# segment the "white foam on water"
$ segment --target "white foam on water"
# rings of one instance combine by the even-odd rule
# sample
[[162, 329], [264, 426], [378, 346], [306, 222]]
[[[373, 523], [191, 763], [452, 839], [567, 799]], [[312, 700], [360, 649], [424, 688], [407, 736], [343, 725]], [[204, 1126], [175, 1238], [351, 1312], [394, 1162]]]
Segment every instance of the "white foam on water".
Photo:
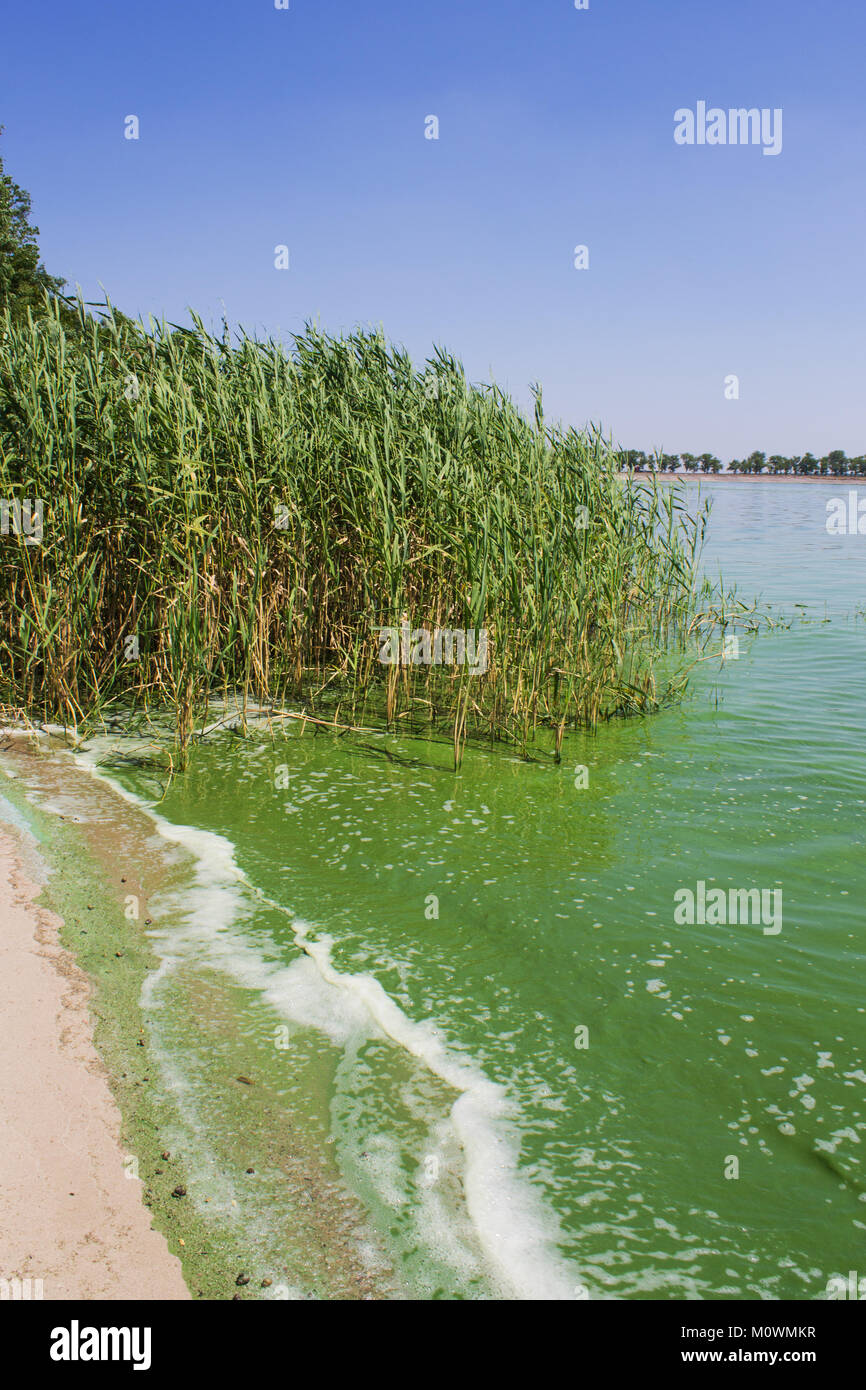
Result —
[[[454, 1150], [458, 1141], [453, 1124], [441, 1119], [431, 1130], [422, 1169], [416, 1177], [416, 1226], [425, 1248], [436, 1250], [465, 1283], [484, 1274], [476, 1234], [467, 1210], [454, 1210], [453, 1202], [442, 1194], [438, 1180], [441, 1169], [451, 1170], [455, 1167]], [[431, 1158], [436, 1166], [432, 1173], [427, 1169]]]
[[191, 888], [166, 896], [182, 914], [183, 926], [151, 932], [152, 939], [164, 942], [173, 963], [204, 951], [204, 963], [221, 968], [240, 984], [260, 992], [282, 1018], [315, 1028], [340, 1046], [360, 1032], [370, 1032], [370, 1023], [459, 1093], [450, 1115], [465, 1158], [464, 1186], [468, 1216], [492, 1276], [509, 1296], [521, 1299], [574, 1300], [582, 1279], [555, 1247], [559, 1234], [558, 1221], [518, 1168], [517, 1106], [503, 1086], [490, 1080], [481, 1069], [449, 1049], [434, 1026], [409, 1019], [373, 976], [339, 971], [332, 963], [330, 937], [311, 938], [312, 924], [289, 915], [294, 935], [318, 974], [302, 960], [287, 966], [263, 958], [261, 946], [238, 932], [237, 922], [252, 911], [245, 889], [281, 911], [248, 882], [237, 865], [233, 842], [215, 833], [169, 822], [142, 798], [118, 785], [97, 767], [97, 749], [75, 756], [96, 777], [150, 817], [163, 839], [182, 846], [193, 857], [195, 882]]
[[332, 964], [329, 939], [309, 940], [310, 924], [297, 920], [293, 929], [327, 981], [358, 996], [382, 1031], [460, 1094], [450, 1113], [464, 1152], [466, 1166], [465, 1185], [467, 1208], [478, 1238], [494, 1276], [519, 1298], [570, 1300], [580, 1279], [570, 1274], [565, 1260], [552, 1249], [558, 1234], [554, 1218], [519, 1174], [513, 1128], [518, 1111], [502, 1086], [489, 1080], [479, 1068], [452, 1053], [443, 1043], [435, 1027], [408, 1019], [373, 976], [338, 972]]
[[264, 1000], [280, 1015], [305, 1027], [313, 1028], [325, 1036], [337, 1046], [344, 1047], [354, 1035], [370, 1035], [369, 1019], [362, 1007], [324, 982], [314, 961], [306, 956], [275, 972], [262, 991]]

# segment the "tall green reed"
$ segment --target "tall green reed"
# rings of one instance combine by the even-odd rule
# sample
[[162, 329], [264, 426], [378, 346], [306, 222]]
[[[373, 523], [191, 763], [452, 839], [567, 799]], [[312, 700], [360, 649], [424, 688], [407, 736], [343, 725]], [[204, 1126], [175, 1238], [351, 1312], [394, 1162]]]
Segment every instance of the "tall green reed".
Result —
[[[459, 765], [467, 738], [482, 735], [528, 750], [541, 730], [550, 731], [557, 758], [567, 729], [656, 708], [681, 688], [668, 658], [694, 631], [696, 565], [704, 518], [689, 516], [678, 489], [621, 475], [619, 454], [597, 432], [547, 425], [539, 391], [531, 421], [499, 387], [470, 385], [459, 362], [438, 348], [420, 370], [377, 331], [334, 337], [308, 327], [288, 351], [280, 342], [214, 335], [194, 316], [191, 329], [135, 324], [111, 310], [94, 319], [79, 302], [73, 319], [55, 303], [48, 320], [0, 321], [0, 498], [41, 498], [45, 509], [42, 545], [0, 536], [0, 702], [78, 727], [112, 706], [171, 709], [183, 758], [209, 702], [223, 695], [276, 706], [291, 701], [313, 715], [448, 733]], [[464, 666], [380, 663], [376, 629], [405, 621], [416, 628], [488, 631], [489, 660], [483, 675]]]

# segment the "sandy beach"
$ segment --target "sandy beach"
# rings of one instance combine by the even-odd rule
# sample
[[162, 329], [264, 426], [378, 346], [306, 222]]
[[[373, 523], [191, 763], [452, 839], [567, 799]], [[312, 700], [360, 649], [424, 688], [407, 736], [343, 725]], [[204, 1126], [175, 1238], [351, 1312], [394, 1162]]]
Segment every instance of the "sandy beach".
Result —
[[25, 877], [12, 837], [0, 830], [0, 1010], [5, 1041], [0, 1056], [0, 1280], [41, 1280], [44, 1299], [189, 1299], [179, 1262], [156, 1230], [141, 1199], [141, 1183], [128, 1175], [120, 1138], [120, 1116], [110, 1092], [105, 1069], [94, 1048], [88, 979], [58, 942], [59, 919], [38, 906], [37, 890]]

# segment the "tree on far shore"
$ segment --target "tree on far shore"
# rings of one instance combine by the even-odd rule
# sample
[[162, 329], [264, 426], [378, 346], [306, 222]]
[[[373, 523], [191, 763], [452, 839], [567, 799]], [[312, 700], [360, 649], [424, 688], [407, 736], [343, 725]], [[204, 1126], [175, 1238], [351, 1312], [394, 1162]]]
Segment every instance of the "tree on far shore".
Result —
[[849, 470], [849, 462], [846, 454], [844, 450], [833, 450], [826, 457], [821, 459], [822, 469], [822, 473], [824, 469], [826, 463], [826, 471], [833, 476], [844, 476]]
[[624, 466], [640, 471], [645, 470], [671, 472], [677, 471], [677, 463], [681, 462], [686, 473], [717, 474], [723, 472], [734, 475], [779, 476], [824, 476], [866, 478], [866, 455], [849, 458], [844, 450], [833, 450], [819, 460], [810, 451], [800, 456], [771, 455], [768, 459], [764, 452], [754, 451], [745, 460], [733, 459], [725, 467], [717, 457], [709, 453], [698, 455], [687, 453], [676, 456], [655, 452], [649, 455], [637, 450], [623, 451]]

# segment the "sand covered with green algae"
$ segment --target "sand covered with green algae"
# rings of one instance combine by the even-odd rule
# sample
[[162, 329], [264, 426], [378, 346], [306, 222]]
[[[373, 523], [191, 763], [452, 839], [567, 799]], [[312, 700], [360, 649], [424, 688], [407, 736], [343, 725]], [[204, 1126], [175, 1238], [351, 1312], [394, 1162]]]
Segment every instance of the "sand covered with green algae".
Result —
[[[230, 992], [198, 974], [181, 981], [206, 1061], [206, 1088], [218, 1106], [221, 1140], [218, 1153], [203, 1151], [182, 1115], [181, 1086], [172, 1086], [170, 1058], [157, 1055], [140, 1002], [143, 983], [160, 964], [146, 933], [152, 925], [147, 904], [183, 866], [172, 862], [148, 818], [45, 743], [16, 737], [7, 741], [2, 752], [3, 791], [39, 840], [39, 854], [48, 871], [41, 899], [59, 915], [60, 940], [95, 987], [91, 1005], [96, 1045], [122, 1118], [121, 1165], [126, 1188], [136, 1193], [181, 1264], [192, 1298], [373, 1298], [395, 1296], [383, 1260], [362, 1258], [358, 1250], [367, 1244], [363, 1212], [342, 1186], [321, 1118], [328, 1113], [326, 1096], [297, 1116], [256, 1077], [256, 1047], [240, 1037]], [[248, 1196], [267, 1203], [269, 1191], [294, 1208], [279, 1252], [248, 1216]]]
[[15, 1297], [15, 1280], [34, 1298], [102, 1300], [161, 1300], [189, 1298], [179, 1263], [154, 1227], [124, 1166], [120, 1116], [93, 1041], [89, 981], [58, 937], [63, 923], [41, 903], [38, 887], [27, 878], [22, 857], [35, 858], [15, 836], [0, 828], [0, 1012], [4, 1039], [0, 1063], [0, 1272]]

